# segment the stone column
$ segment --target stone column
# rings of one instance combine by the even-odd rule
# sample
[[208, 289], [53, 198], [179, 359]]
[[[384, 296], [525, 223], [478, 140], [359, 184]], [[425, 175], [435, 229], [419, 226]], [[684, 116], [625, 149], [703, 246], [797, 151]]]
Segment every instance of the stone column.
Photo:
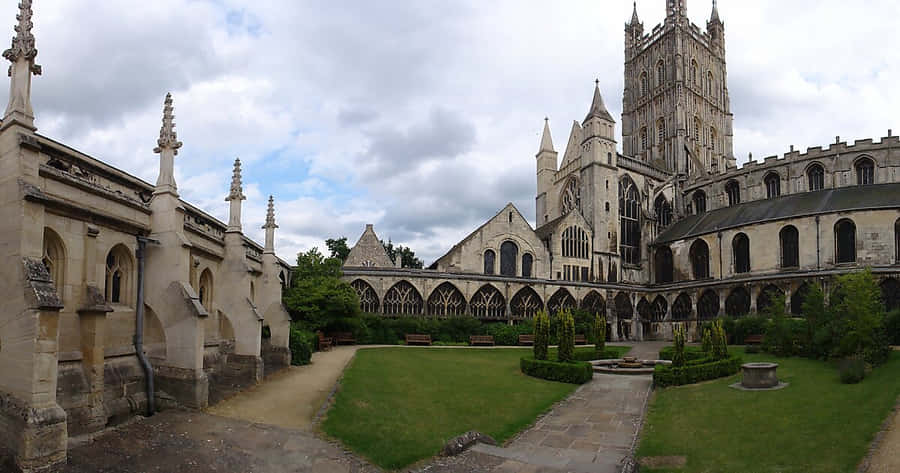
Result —
[[69, 426], [70, 430], [81, 432], [95, 432], [105, 427], [107, 418], [104, 402], [104, 372], [105, 364], [104, 345], [107, 313], [113, 310], [105, 302], [102, 292], [96, 286], [87, 286], [87, 304], [78, 310], [80, 326], [80, 338], [82, 357], [82, 367], [88, 387], [87, 402], [85, 408], [86, 414], [79, 426]]

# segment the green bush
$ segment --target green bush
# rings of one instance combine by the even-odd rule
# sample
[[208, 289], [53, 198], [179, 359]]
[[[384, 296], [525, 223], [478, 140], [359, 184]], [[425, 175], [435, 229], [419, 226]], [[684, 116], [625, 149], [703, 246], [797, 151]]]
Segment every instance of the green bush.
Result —
[[305, 365], [310, 363], [312, 354], [317, 340], [316, 334], [312, 332], [303, 330], [296, 324], [292, 324], [289, 337], [289, 346], [291, 353], [291, 365]]
[[563, 362], [574, 361], [574, 345], [575, 329], [574, 318], [569, 310], [560, 311], [559, 337], [558, 354], [558, 361]]
[[661, 387], [685, 385], [732, 375], [740, 371], [742, 359], [736, 356], [731, 356], [721, 360], [712, 361], [708, 359], [703, 362], [691, 363], [683, 366], [667, 365], [656, 365], [653, 378], [655, 386]]
[[[708, 358], [710, 356], [703, 352], [700, 347], [692, 346], [686, 346], [684, 349], [684, 353], [685, 363]], [[659, 359], [664, 360], [673, 360], [675, 352], [674, 346], [668, 346], [661, 349], [659, 353]]]
[[759, 316], [746, 316], [736, 319], [730, 319], [726, 318], [722, 319], [724, 328], [729, 336], [732, 344], [744, 345], [744, 339], [749, 335], [764, 335], [766, 327], [766, 319]]
[[885, 331], [888, 342], [892, 345], [900, 345], [900, 309], [897, 309], [888, 313], [885, 318]]
[[595, 348], [597, 359], [603, 359], [603, 355], [606, 351], [605, 341], [606, 335], [606, 320], [605, 315], [597, 314], [594, 318], [594, 334], [596, 338], [595, 344]]
[[703, 333], [701, 347], [702, 351], [709, 356], [712, 356], [713, 348], [712, 329], [708, 327], [703, 329]]
[[[495, 345], [513, 346], [518, 344], [518, 339], [519, 331], [516, 326], [509, 325], [503, 322], [489, 324], [486, 329], [486, 333], [494, 338]], [[466, 338], [468, 341], [468, 336]]]
[[728, 354], [727, 349], [727, 335], [721, 320], [718, 320], [713, 323], [711, 330], [711, 345], [712, 357], [719, 360], [727, 358]]
[[547, 360], [537, 360], [530, 356], [521, 358], [520, 363], [520, 368], [523, 373], [529, 376], [554, 381], [576, 384], [582, 384], [590, 381], [593, 375], [593, 366], [589, 363], [580, 361], [566, 362], [559, 362]]
[[685, 355], [685, 348], [686, 336], [685, 329], [682, 325], [674, 328], [674, 348], [672, 358], [672, 364], [675, 366], [683, 366], [686, 360]]
[[757, 354], [761, 352], [761, 348], [757, 345], [746, 345], [744, 349], [745, 353], [750, 354]]
[[845, 384], [856, 384], [862, 381], [865, 376], [865, 362], [860, 359], [847, 359], [839, 361], [838, 365], [839, 373], [841, 382]]
[[542, 360], [546, 360], [548, 351], [549, 339], [550, 321], [548, 315], [545, 311], [541, 310], [535, 315], [533, 353], [535, 359]]

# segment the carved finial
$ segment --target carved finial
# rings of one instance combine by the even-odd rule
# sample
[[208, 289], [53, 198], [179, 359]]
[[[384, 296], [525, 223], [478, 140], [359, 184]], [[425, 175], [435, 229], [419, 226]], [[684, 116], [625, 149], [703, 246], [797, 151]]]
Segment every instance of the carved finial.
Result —
[[631, 26], [637, 25], [640, 23], [637, 11], [636, 5], [636, 1], [635, 0], [633, 7], [633, 13], [632, 18], [630, 24]]
[[31, 19], [33, 14], [32, 7], [32, 0], [21, 0], [19, 7], [20, 12], [16, 17], [19, 23], [14, 27], [16, 34], [12, 39], [11, 48], [4, 51], [3, 57], [14, 63], [21, 58], [31, 62], [30, 68], [32, 73], [39, 76], [41, 73], [41, 66], [34, 64], [38, 52], [35, 46], [35, 39], [31, 31], [33, 26]]
[[238, 157], [236, 158], [234, 164], [233, 176], [229, 196], [224, 200], [228, 201], [237, 200], [246, 200], [246, 198], [242, 191], [242, 186], [241, 163]]
[[158, 141], [158, 146], [154, 149], [154, 153], [160, 154], [164, 149], [169, 149], [173, 150], [176, 156], [183, 143], [177, 140], [177, 134], [175, 130], [173, 99], [171, 93], [167, 93], [164, 103], [162, 124]]
[[274, 201], [273, 196], [270, 195], [269, 198], [265, 225], [261, 228], [265, 229], [274, 228], [279, 228], [275, 221], [275, 216]]

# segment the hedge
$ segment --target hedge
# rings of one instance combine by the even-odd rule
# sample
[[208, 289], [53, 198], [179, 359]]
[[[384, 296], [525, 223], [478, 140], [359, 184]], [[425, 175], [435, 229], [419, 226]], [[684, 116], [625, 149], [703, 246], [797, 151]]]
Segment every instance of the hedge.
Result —
[[737, 356], [730, 356], [722, 360], [693, 363], [680, 367], [675, 367], [671, 365], [656, 365], [653, 378], [655, 384], [660, 387], [685, 385], [732, 375], [740, 371], [743, 360]]
[[[703, 359], [708, 357], [708, 355], [702, 351], [701, 347], [689, 346], [685, 346], [685, 361], [689, 362]], [[674, 355], [674, 346], [667, 346], [660, 350], [659, 355], [659, 359], [664, 360], [672, 360]]]
[[607, 348], [603, 351], [602, 356], [598, 357], [593, 346], [588, 349], [583, 349], [580, 347], [576, 348], [574, 355], [574, 359], [578, 361], [591, 361], [601, 359], [615, 359], [620, 358], [619, 350]]
[[582, 384], [590, 381], [593, 375], [593, 368], [591, 364], [586, 362], [578, 361], [566, 363], [547, 360], [537, 360], [530, 356], [520, 358], [520, 369], [526, 375], [543, 379], [574, 384]]
[[312, 354], [315, 348], [317, 337], [314, 333], [300, 329], [296, 324], [292, 324], [289, 337], [289, 346], [291, 353], [291, 365], [305, 365], [310, 363]]

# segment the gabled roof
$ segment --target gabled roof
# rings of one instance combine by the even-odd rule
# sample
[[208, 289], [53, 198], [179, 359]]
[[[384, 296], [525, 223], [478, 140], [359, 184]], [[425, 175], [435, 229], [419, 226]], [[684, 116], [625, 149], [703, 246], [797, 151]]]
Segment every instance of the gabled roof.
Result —
[[430, 269], [436, 269], [438, 262], [450, 255], [457, 249], [472, 239], [486, 226], [501, 215], [511, 210], [515, 212], [517, 216], [525, 222], [529, 229], [532, 229], [531, 225], [525, 217], [518, 210], [513, 203], [509, 202], [499, 211], [455, 245], [442, 256], [435, 260], [432, 264], [427, 267]]
[[579, 158], [580, 154], [582, 137], [582, 126], [576, 121], [574, 119], [568, 142], [564, 154], [563, 160], [560, 169], [564, 168], [572, 161]]
[[367, 267], [390, 268], [395, 266], [387, 254], [381, 242], [375, 233], [372, 224], [367, 224], [364, 232], [351, 250], [349, 255], [343, 266], [350, 267]]
[[542, 240], [544, 240], [555, 232], [569, 217], [573, 217], [574, 219], [579, 221], [579, 223], [587, 227], [587, 222], [579, 210], [573, 210], [568, 213], [554, 219], [537, 228], [535, 231], [536, 235]]

